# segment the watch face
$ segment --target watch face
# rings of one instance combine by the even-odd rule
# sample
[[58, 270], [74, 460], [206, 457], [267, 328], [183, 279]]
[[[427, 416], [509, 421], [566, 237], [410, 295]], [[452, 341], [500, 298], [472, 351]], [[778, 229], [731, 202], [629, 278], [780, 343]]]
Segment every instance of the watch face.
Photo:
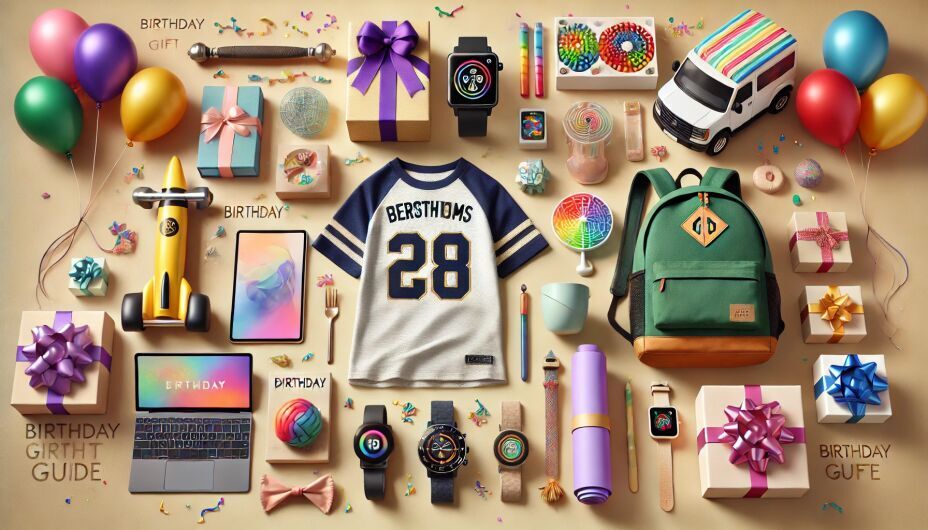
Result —
[[492, 106], [497, 104], [498, 98], [498, 57], [493, 53], [479, 54], [456, 53], [449, 56], [449, 101], [452, 106]]
[[524, 434], [518, 431], [512, 430], [506, 430], [499, 433], [494, 443], [494, 454], [500, 465], [510, 467], [520, 466], [527, 459], [529, 450], [528, 440]]
[[464, 435], [454, 427], [450, 425], [439, 424], [431, 426], [421, 438], [418, 447], [420, 459], [427, 468], [434, 473], [450, 473], [454, 471], [466, 462], [467, 449]]
[[520, 136], [522, 140], [531, 141], [540, 141], [545, 139], [546, 127], [544, 111], [529, 110], [527, 111], [521, 111], [520, 116], [521, 127], [520, 128]]
[[678, 423], [677, 412], [674, 407], [650, 407], [649, 412], [649, 417], [650, 433], [653, 438], [674, 438], [678, 436]]
[[354, 441], [354, 445], [355, 453], [362, 462], [373, 464], [379, 464], [386, 461], [393, 449], [394, 445], [392, 431], [387, 425], [379, 424], [369, 424], [361, 426], [355, 436]]

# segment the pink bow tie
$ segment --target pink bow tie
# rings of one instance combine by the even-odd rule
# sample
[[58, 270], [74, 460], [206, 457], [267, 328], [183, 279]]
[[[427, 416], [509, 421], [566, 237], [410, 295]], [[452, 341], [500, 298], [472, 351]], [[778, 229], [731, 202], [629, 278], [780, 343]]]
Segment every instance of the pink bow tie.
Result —
[[257, 118], [250, 116], [247, 112], [237, 105], [233, 105], [224, 116], [218, 109], [211, 107], [201, 116], [201, 132], [205, 134], [205, 140], [207, 143], [211, 141], [227, 126], [236, 134], [243, 136], [250, 136], [249, 126], [253, 126], [257, 128], [257, 132], [261, 134], [261, 123]]
[[289, 498], [303, 496], [326, 514], [330, 512], [333, 504], [335, 487], [333, 478], [328, 473], [305, 487], [289, 487], [279, 482], [275, 479], [267, 475], [262, 475], [260, 498], [265, 512], [269, 512]]

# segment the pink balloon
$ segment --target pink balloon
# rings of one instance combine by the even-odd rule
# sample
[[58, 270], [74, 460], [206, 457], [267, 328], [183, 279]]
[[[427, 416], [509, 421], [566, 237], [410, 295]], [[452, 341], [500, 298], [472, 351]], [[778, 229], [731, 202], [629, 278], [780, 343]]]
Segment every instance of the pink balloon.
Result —
[[56, 8], [46, 11], [36, 18], [30, 30], [29, 39], [30, 50], [37, 64], [43, 72], [49, 76], [57, 78], [70, 85], [74, 85], [78, 81], [74, 66], [74, 51], [78, 38], [88, 28], [88, 24], [82, 17], [67, 9]]

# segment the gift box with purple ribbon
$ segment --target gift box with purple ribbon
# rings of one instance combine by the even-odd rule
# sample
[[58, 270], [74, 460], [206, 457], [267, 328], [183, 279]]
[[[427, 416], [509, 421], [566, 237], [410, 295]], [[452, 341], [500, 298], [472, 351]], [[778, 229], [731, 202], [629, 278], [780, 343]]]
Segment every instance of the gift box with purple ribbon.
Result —
[[429, 22], [421, 20], [385, 20], [381, 21], [367, 21], [360, 25], [349, 24], [349, 51], [346, 119], [350, 140], [355, 141], [428, 141], [430, 137], [429, 88]]
[[793, 498], [802, 496], [810, 489], [800, 386], [745, 385], [741, 386], [703, 386], [696, 397], [696, 420], [697, 446], [702, 496], [706, 498]]
[[794, 212], [789, 225], [790, 240], [789, 247], [794, 272], [846, 272], [853, 262], [849, 239], [848, 227], [845, 212], [833, 212], [819, 211], [817, 212]]
[[11, 405], [22, 414], [105, 414], [107, 406], [108, 386], [111, 369], [114, 322], [105, 311], [24, 311], [22, 315], [20, 334], [16, 350]]
[[820, 355], [813, 366], [814, 392], [818, 423], [883, 423], [892, 416], [892, 411], [886, 367], [883, 355], [868, 355], [849, 354], [845, 355]]

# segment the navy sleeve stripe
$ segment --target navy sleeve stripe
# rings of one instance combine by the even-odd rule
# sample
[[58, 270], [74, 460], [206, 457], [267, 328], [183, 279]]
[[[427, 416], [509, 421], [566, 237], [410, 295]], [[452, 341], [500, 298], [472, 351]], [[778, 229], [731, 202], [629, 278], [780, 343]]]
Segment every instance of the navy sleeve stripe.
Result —
[[497, 266], [498, 275], [503, 278], [509, 275], [527, 263], [542, 251], [548, 247], [548, 243], [539, 232], [538, 235], [530, 240], [510, 257]]
[[340, 235], [344, 236], [347, 240], [346, 242], [350, 242], [359, 249], [363, 249], [365, 247], [365, 243], [354, 235], [347, 229], [339, 223], [337, 219], [333, 219], [330, 223], [331, 228], [337, 229]]
[[526, 217], [525, 220], [502, 237], [495, 241], [494, 245], [494, 249], [498, 249], [503, 246], [507, 245], [512, 239], [527, 227], [532, 226], [532, 221]]
[[529, 234], [533, 232], [537, 232], [537, 230], [533, 224], [529, 223], [526, 227], [504, 244], [498, 247], [495, 254], [498, 257], [506, 253], [511, 248], [518, 243]]
[[360, 263], [353, 259], [335, 244], [324, 234], [320, 234], [313, 243], [313, 248], [321, 253], [347, 273], [356, 278], [360, 277], [362, 269]]
[[[363, 251], [339, 230], [338, 230], [334, 224], [328, 224], [325, 230], [327, 232], [346, 247], [349, 250], [361, 258], [363, 258]], [[337, 242], [334, 239], [333, 242]]]

